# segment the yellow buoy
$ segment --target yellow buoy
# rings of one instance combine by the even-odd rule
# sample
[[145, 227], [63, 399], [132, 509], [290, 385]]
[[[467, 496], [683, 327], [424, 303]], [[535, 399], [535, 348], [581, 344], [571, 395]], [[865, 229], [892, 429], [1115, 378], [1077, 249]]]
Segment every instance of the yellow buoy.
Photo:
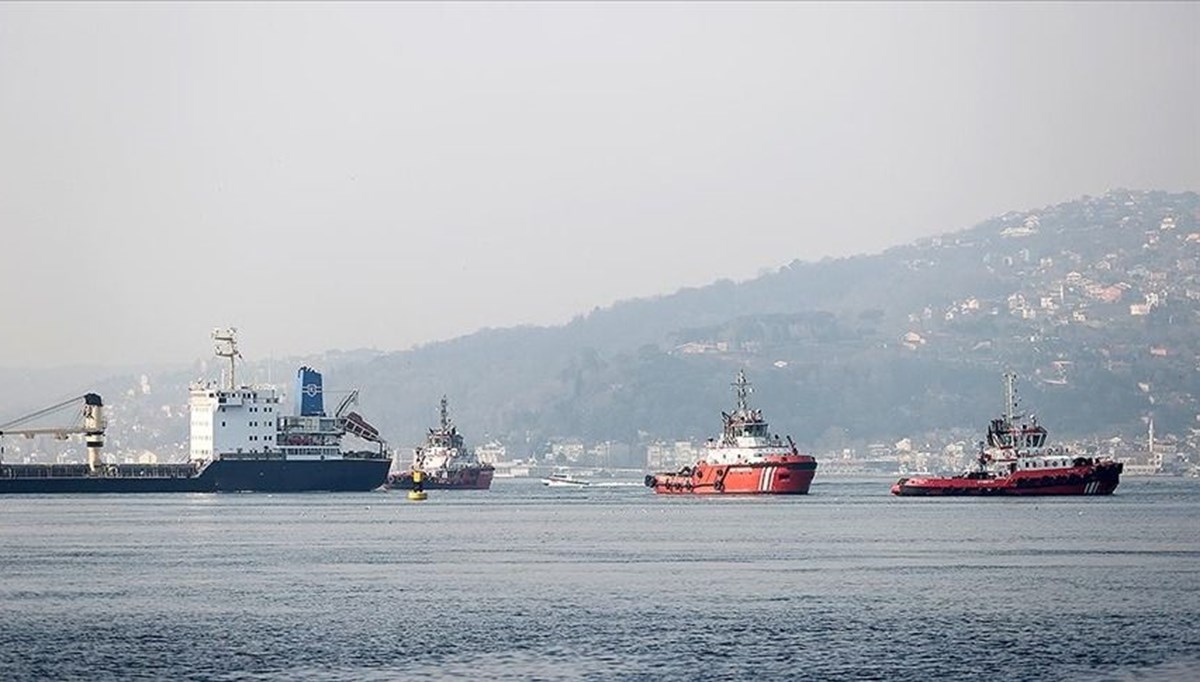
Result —
[[418, 469], [414, 469], [412, 475], [412, 489], [408, 492], [407, 496], [410, 501], [421, 501], [426, 500], [428, 496], [423, 487], [424, 472]]

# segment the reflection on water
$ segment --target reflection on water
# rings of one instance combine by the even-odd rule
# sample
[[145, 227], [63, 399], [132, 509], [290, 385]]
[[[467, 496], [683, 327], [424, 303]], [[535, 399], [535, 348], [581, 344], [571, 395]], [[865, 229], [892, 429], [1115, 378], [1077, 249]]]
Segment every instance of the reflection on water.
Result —
[[547, 488], [536, 481], [497, 480], [492, 491], [438, 491], [425, 503], [410, 503], [399, 493], [278, 495], [18, 496], [0, 497], [0, 668], [6, 678], [389, 679], [423, 676], [465, 679], [670, 679], [717, 678], [1189, 680], [1200, 661], [1200, 522], [1200, 480], [1129, 479], [1112, 498], [938, 499], [891, 498], [887, 479], [817, 479], [807, 497], [694, 499], [657, 496], [637, 486], [572, 489]]

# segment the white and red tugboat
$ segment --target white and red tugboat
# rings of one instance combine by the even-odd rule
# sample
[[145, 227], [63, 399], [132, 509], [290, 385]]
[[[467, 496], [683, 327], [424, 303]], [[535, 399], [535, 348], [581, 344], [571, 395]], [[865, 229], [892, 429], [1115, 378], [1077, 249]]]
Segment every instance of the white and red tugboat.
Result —
[[414, 485], [413, 474], [418, 470], [423, 472], [423, 486], [425, 490], [441, 489], [489, 490], [494, 474], [494, 467], [479, 460], [474, 451], [465, 447], [463, 436], [449, 419], [447, 398], [443, 396], [440, 402], [440, 422], [438, 428], [429, 430], [426, 441], [423, 445], [415, 449], [411, 467], [389, 474], [387, 482], [387, 488], [412, 490]]
[[750, 409], [747, 402], [750, 386], [743, 371], [739, 371], [734, 387], [737, 395], [737, 408], [731, 413], [723, 413], [723, 430], [720, 439], [708, 441], [703, 459], [679, 471], [647, 475], [645, 485], [663, 494], [807, 494], [818, 463], [813, 457], [799, 454], [791, 438], [784, 440], [770, 433], [760, 410]]
[[986, 443], [980, 443], [980, 451], [974, 468], [959, 475], [947, 477], [910, 477], [901, 479], [891, 487], [892, 494], [904, 496], [1027, 495], [1111, 495], [1118, 486], [1123, 464], [1107, 458], [1076, 456], [1059, 447], [1047, 447], [1047, 431], [1031, 416], [1027, 423], [1018, 412], [1014, 374], [1007, 372], [1004, 376], [1006, 392], [1005, 414], [989, 423]]

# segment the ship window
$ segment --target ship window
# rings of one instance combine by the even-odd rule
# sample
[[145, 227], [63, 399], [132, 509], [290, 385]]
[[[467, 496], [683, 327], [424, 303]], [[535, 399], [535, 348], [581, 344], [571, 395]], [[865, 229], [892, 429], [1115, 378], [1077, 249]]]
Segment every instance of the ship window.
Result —
[[224, 427], [226, 426], [226, 422], [224, 421], [222, 421], [221, 424], [222, 427]]

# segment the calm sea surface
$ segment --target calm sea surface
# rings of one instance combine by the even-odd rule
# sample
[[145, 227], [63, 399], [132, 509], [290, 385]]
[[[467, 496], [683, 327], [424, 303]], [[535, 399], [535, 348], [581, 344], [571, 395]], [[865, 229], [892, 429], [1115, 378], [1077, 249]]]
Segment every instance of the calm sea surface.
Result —
[[1113, 497], [1023, 500], [901, 499], [887, 495], [889, 480], [824, 478], [819, 473], [809, 497], [686, 499], [655, 496], [642, 486], [552, 490], [532, 481], [498, 480], [490, 492], [432, 492], [427, 503], [409, 503], [401, 493], [277, 495], [0, 496], [0, 679], [368, 680], [422, 678], [486, 679], [1143, 680], [1200, 680], [1200, 480], [1127, 478]]

